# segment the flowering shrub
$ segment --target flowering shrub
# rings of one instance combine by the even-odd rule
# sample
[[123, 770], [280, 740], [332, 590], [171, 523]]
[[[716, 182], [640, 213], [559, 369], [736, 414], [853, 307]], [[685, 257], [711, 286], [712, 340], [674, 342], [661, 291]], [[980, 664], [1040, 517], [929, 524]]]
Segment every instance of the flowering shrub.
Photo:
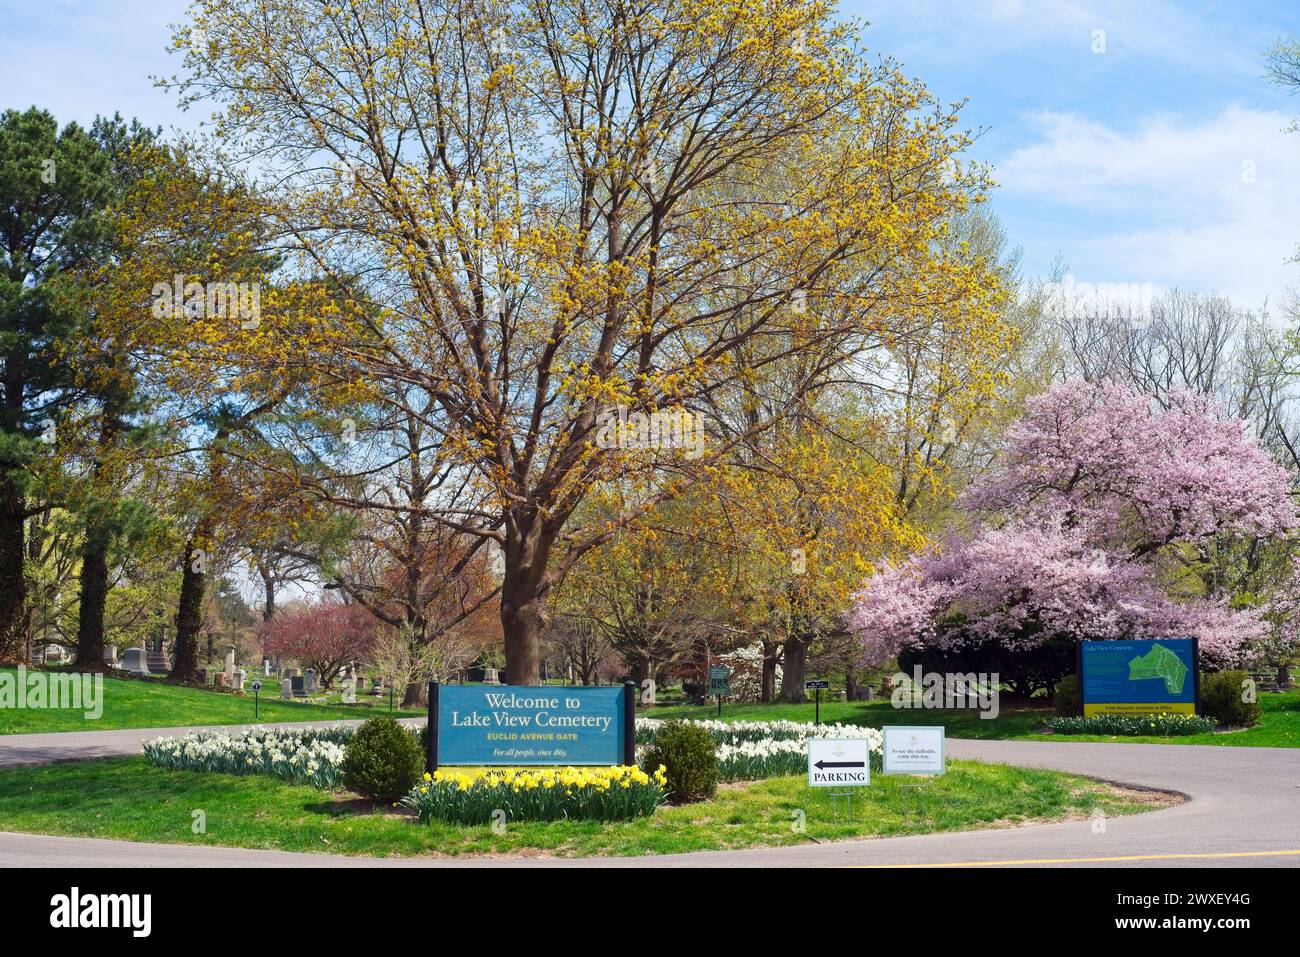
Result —
[[[783, 720], [764, 722], [726, 722], [706, 720], [686, 722], [706, 729], [713, 741], [721, 780], [732, 782], [803, 773], [807, 765], [807, 742], [810, 737], [864, 739], [869, 742], [870, 759], [874, 770], [880, 769], [883, 742], [881, 730], [842, 724], [819, 725]], [[650, 745], [665, 722], [654, 719], [638, 719], [637, 737], [639, 744]]]
[[256, 728], [241, 733], [195, 732], [176, 737], [162, 737], [145, 742], [142, 748], [144, 756], [154, 766], [168, 769], [239, 774], [267, 774], [300, 784], [308, 784], [321, 789], [333, 789], [338, 786], [344, 750], [343, 745], [355, 731], [351, 727], [337, 726], [317, 729], [282, 729]]
[[538, 770], [444, 769], [428, 774], [399, 803], [415, 811], [422, 823], [438, 820], [457, 824], [478, 825], [492, 822], [496, 811], [504, 812], [506, 821], [596, 820], [601, 821], [627, 820], [651, 814], [666, 798], [666, 774], [662, 766], [651, 775], [636, 767], [563, 768]]
[[1054, 732], [1064, 734], [1089, 734], [1135, 736], [1180, 736], [1212, 732], [1215, 723], [1208, 718], [1189, 715], [1162, 713], [1153, 715], [1099, 715], [1088, 717], [1059, 717], [1050, 719], [1047, 724]]

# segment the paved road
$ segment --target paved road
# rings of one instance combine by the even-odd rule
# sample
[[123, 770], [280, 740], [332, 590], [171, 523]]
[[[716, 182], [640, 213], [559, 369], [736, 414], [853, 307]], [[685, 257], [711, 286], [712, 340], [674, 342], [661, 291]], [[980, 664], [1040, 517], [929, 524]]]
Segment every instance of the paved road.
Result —
[[[34, 734], [0, 735], [0, 767], [140, 755], [143, 741], [162, 736], [175, 736], [197, 731], [218, 731], [232, 733], [256, 727], [288, 728], [328, 727], [338, 725], [360, 725], [361, 720], [333, 721], [167, 728], [132, 729]], [[401, 721], [415, 727], [425, 722], [422, 718], [408, 718]]]
[[[1181, 792], [1191, 800], [1172, 808], [1107, 820], [1104, 833], [1095, 833], [1091, 821], [769, 849], [575, 861], [503, 858], [474, 860], [406, 859], [385, 860], [228, 848], [141, 844], [103, 840], [0, 833], [0, 866], [403, 866], [555, 865], [560, 866], [995, 866], [1205, 866], [1300, 867], [1300, 749], [1278, 749], [1163, 745], [951, 740], [948, 753], [953, 757], [1069, 771], [1126, 784]], [[0, 765], [138, 753], [139, 742], [167, 731], [145, 730], [0, 737]]]

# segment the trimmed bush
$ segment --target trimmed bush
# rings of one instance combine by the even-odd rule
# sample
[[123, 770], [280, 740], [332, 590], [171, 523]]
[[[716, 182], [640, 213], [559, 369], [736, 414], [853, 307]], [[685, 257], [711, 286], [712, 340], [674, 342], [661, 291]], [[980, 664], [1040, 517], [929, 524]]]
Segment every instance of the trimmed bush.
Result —
[[671, 799], [676, 803], [683, 804], [711, 798], [716, 792], [719, 775], [713, 738], [703, 726], [679, 721], [668, 721], [656, 731], [653, 744], [646, 750], [642, 767], [654, 769], [664, 767]]
[[1202, 713], [1214, 719], [1221, 724], [1238, 727], [1250, 727], [1259, 724], [1261, 711], [1258, 701], [1243, 701], [1250, 675], [1244, 671], [1234, 670], [1202, 675], [1200, 688]]
[[1070, 674], [1060, 679], [1055, 686], [1052, 700], [1054, 709], [1057, 715], [1064, 717], [1079, 716], [1079, 698], [1080, 692], [1078, 675]]
[[376, 717], [368, 720], [359, 727], [346, 746], [341, 767], [344, 787], [376, 800], [395, 801], [409, 793], [424, 772], [424, 756], [417, 737], [392, 717]]

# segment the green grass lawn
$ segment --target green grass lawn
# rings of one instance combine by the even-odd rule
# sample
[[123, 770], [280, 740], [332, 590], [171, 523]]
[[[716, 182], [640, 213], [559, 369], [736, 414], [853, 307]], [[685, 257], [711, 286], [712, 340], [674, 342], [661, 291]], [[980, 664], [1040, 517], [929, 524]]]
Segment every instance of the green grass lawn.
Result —
[[[102, 716], [96, 720], [87, 719], [82, 710], [0, 708], [0, 734], [109, 730], [123, 728], [245, 724], [254, 723], [254, 697], [251, 693], [240, 695], [170, 685], [158, 680], [115, 679], [105, 677]], [[322, 705], [279, 700], [279, 684], [272, 679], [265, 679], [256, 721], [263, 723], [349, 719], [389, 713], [387, 698], [359, 697], [357, 705]], [[398, 716], [413, 716], [424, 712], [397, 710]], [[0, 670], [14, 675], [13, 668]]]
[[[785, 845], [1088, 818], [1098, 811], [1112, 817], [1168, 804], [1173, 798], [1153, 792], [1128, 792], [1072, 774], [952, 761], [947, 774], [928, 783], [925, 819], [905, 806], [901, 778], [878, 775], [855, 796], [852, 820], [843, 812], [835, 822], [828, 794], [808, 788], [803, 777], [787, 777], [722, 788], [713, 801], [659, 809], [652, 817], [624, 823], [564, 822], [507, 825], [502, 835], [485, 826], [422, 825], [403, 812], [376, 808], [350, 794], [334, 795], [267, 777], [167, 771], [151, 768], [143, 758], [122, 758], [0, 770], [0, 830], [122, 839], [146, 842], [225, 845], [298, 851], [377, 855], [444, 855], [540, 852], [556, 856], [625, 855]], [[195, 810], [206, 814], [206, 833], [194, 834]]]
[[[888, 724], [945, 725], [947, 736], [960, 738], [1070, 741], [1117, 741], [1155, 743], [1273, 747], [1300, 747], [1300, 690], [1283, 693], [1260, 694], [1262, 717], [1260, 725], [1246, 730], [1175, 737], [1127, 737], [1042, 734], [1038, 731], [1054, 713], [1046, 708], [1004, 708], [996, 719], [984, 720], [973, 710], [943, 710], [895, 709], [888, 701], [868, 702], [822, 702], [821, 721], [876, 727]], [[814, 718], [814, 704], [723, 704], [722, 721], [766, 721], [782, 719], [811, 722]], [[657, 718], [716, 719], [716, 706], [678, 706], [650, 708], [644, 715]]]

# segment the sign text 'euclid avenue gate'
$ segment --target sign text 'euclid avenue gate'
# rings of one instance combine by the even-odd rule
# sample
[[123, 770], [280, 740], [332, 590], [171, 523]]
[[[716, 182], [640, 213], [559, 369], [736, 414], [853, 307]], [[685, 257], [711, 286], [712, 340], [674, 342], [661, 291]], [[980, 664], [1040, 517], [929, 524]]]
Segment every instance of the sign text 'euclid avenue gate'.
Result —
[[430, 769], [450, 765], [494, 766], [591, 765], [629, 765], [635, 763], [635, 685], [629, 684], [614, 687], [441, 685], [431, 682], [429, 690], [429, 727], [428, 762]]

